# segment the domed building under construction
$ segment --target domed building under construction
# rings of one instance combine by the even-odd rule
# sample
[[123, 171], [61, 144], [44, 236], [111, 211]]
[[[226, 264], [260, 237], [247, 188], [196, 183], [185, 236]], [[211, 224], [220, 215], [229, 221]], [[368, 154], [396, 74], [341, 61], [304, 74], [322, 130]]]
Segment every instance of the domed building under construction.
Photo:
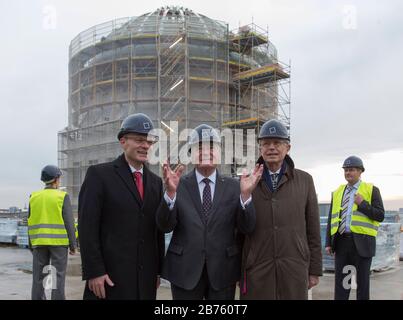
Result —
[[[289, 127], [289, 66], [279, 63], [276, 49], [268, 38], [268, 32], [254, 24], [246, 25], [231, 32], [227, 23], [215, 20], [181, 7], [164, 7], [138, 17], [122, 18], [97, 25], [77, 35], [71, 42], [69, 49], [69, 77], [68, 126], [59, 133], [59, 164], [64, 173], [62, 183], [71, 196], [73, 207], [76, 212], [79, 189], [89, 165], [114, 160], [121, 152], [116, 135], [124, 118], [130, 114], [140, 112], [147, 114], [153, 121], [156, 128], [171, 130], [169, 121], [176, 120], [179, 124], [179, 132], [185, 128], [193, 128], [202, 123], [206, 123], [218, 129], [231, 128], [244, 128], [259, 129], [260, 124], [271, 118], [279, 118]], [[235, 174], [240, 165], [235, 158], [235, 164], [219, 168], [225, 174]], [[150, 168], [157, 173], [160, 166], [155, 165]]]

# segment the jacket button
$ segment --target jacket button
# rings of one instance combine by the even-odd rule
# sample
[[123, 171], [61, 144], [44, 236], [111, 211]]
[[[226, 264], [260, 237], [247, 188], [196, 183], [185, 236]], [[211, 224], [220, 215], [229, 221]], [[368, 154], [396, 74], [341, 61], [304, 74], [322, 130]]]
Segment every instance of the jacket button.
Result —
[[276, 226], [273, 227], [275, 228], [273, 229], [278, 230], [278, 227]]
[[143, 265], [139, 265], [138, 269], [139, 267], [139, 270], [143, 270]]
[[141, 239], [139, 240], [140, 244], [144, 244], [144, 239]]

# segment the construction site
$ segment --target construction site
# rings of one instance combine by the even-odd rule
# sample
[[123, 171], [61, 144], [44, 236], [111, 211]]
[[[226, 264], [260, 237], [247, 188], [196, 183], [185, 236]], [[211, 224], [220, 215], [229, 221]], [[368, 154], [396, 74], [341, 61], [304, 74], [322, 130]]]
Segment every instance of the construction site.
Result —
[[[278, 119], [287, 129], [291, 136], [291, 65], [281, 61], [268, 28], [252, 23], [231, 28], [227, 22], [212, 19], [189, 9], [177, 6], [166, 6], [136, 17], [119, 18], [93, 26], [74, 37], [69, 46], [68, 77], [68, 113], [67, 126], [58, 132], [58, 165], [62, 172], [61, 187], [70, 196], [74, 218], [77, 223], [78, 196], [89, 166], [113, 161], [123, 152], [116, 136], [124, 119], [133, 113], [144, 113], [152, 119], [155, 128], [171, 132], [170, 121], [178, 122], [178, 132], [205, 123], [219, 130], [251, 129], [258, 133], [263, 123], [270, 119]], [[0, 215], [0, 281], [3, 285], [0, 295], [0, 300], [29, 299], [32, 280], [32, 255], [28, 248], [29, 244], [27, 216], [28, 208], [22, 210], [1, 210]], [[385, 219], [379, 226], [376, 246], [377, 254], [371, 267], [371, 299], [402, 299], [403, 277], [403, 208], [398, 211], [386, 211]], [[309, 300], [334, 299], [335, 257], [325, 254], [325, 243], [330, 203], [318, 203], [320, 215], [320, 227], [324, 274], [318, 286], [309, 291]], [[82, 299], [85, 285], [82, 276], [81, 258], [78, 250], [76, 255], [69, 256], [66, 280], [66, 299]], [[255, 166], [235, 157], [232, 164], [221, 164], [218, 168], [223, 175], [235, 177], [246, 167]], [[169, 281], [163, 280], [157, 292], [157, 299], [172, 299]], [[155, 174], [162, 176], [161, 164], [148, 166]], [[165, 234], [165, 251], [169, 245], [172, 234]], [[234, 148], [246, 149], [247, 143], [245, 139]], [[356, 283], [352, 289], [354, 293], [350, 299], [355, 299]], [[257, 159], [259, 150], [256, 146], [255, 154]], [[238, 300], [240, 290], [238, 286], [236, 296]], [[186, 172], [193, 168], [188, 166]]]
[[[72, 198], [73, 208], [77, 210], [77, 196], [88, 166], [113, 160], [121, 153], [116, 135], [124, 118], [130, 114], [140, 112], [147, 114], [153, 121], [156, 128], [169, 130], [169, 121], [178, 121], [179, 131], [205, 123], [217, 129], [236, 128], [259, 130], [261, 124], [269, 119], [279, 119], [290, 128], [290, 66], [279, 61], [276, 48], [270, 41], [268, 31], [252, 23], [233, 30], [224, 22], [215, 20], [181, 7], [164, 7], [140, 16], [114, 20], [93, 27], [81, 33], [71, 41], [69, 52], [69, 111], [68, 126], [59, 133], [59, 165], [64, 173], [62, 183]], [[235, 175], [240, 165], [235, 158], [233, 166], [221, 166], [220, 170], [225, 174]], [[150, 166], [154, 172], [159, 173], [160, 167]]]

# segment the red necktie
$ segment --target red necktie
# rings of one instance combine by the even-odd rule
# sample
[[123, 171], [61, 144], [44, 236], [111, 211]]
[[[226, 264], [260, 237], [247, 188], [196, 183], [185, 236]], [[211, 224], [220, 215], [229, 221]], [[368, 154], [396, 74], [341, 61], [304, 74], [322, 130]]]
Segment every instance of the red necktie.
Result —
[[144, 193], [143, 184], [142, 175], [140, 171], [135, 171], [134, 173], [135, 183], [137, 188], [140, 195], [140, 197], [143, 201]]

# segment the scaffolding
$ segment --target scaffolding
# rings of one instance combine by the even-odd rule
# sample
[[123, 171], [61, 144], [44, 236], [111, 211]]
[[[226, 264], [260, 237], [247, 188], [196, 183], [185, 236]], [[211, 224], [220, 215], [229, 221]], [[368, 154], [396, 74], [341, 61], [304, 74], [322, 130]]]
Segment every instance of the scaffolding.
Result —
[[[258, 129], [261, 122], [271, 118], [278, 118], [289, 127], [290, 125], [290, 93], [289, 88], [290, 80], [290, 66], [283, 63], [279, 62], [276, 48], [269, 40], [268, 31], [263, 29], [253, 23], [248, 25], [240, 27], [230, 33], [230, 50], [238, 56], [238, 64], [234, 66], [235, 68], [232, 79], [233, 88], [236, 93], [236, 113], [234, 120], [224, 125], [235, 126], [239, 123], [242, 126], [255, 123]], [[243, 121], [248, 118], [251, 121]]]
[[[59, 164], [64, 173], [62, 182], [71, 196], [73, 208], [76, 212], [78, 193], [88, 166], [113, 160], [121, 151], [116, 135], [122, 120], [131, 113], [144, 112], [153, 120], [155, 128], [163, 128], [171, 120], [178, 120], [179, 131], [205, 123], [219, 129], [228, 128], [259, 128], [260, 123], [270, 118], [282, 118], [289, 127], [289, 115], [281, 109], [288, 103], [288, 97], [282, 99], [279, 83], [289, 81], [289, 69], [278, 61], [275, 48], [268, 40], [267, 34], [262, 33], [254, 24], [240, 28], [235, 32], [230, 32], [227, 24], [180, 7], [163, 7], [141, 16], [118, 19], [95, 26], [81, 33], [72, 40], [69, 49], [69, 109], [68, 126], [58, 134], [59, 142]], [[221, 167], [223, 174], [233, 174], [234, 168]], [[150, 166], [154, 172], [159, 172], [159, 166]]]
[[[269, 40], [268, 30], [265, 30], [253, 23], [251, 23], [230, 32], [229, 39], [229, 51], [238, 57], [238, 63], [231, 65], [233, 69], [232, 76], [232, 81], [229, 90], [235, 98], [234, 109], [235, 113], [230, 121], [224, 122], [222, 126], [237, 129], [254, 129], [257, 135], [261, 125], [269, 119], [276, 118], [283, 122], [290, 131], [290, 66], [280, 62], [277, 56], [277, 51], [275, 47]], [[240, 164], [235, 160], [234, 166], [232, 172], [239, 174], [240, 170], [246, 165]], [[246, 148], [246, 141], [244, 141], [242, 146], [236, 146]]]

